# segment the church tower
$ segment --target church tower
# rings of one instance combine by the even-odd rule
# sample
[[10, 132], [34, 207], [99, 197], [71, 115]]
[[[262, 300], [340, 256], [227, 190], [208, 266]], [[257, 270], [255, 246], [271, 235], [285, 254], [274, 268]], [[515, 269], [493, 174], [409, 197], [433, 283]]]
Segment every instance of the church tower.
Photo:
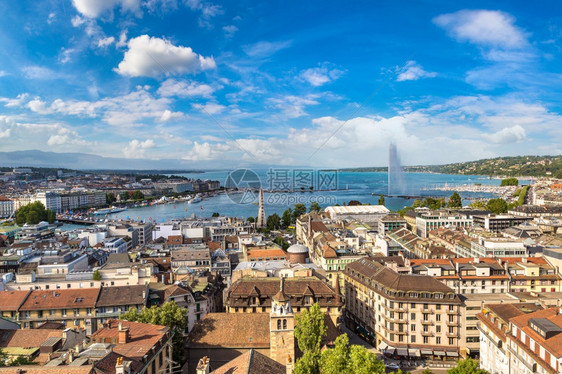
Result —
[[264, 201], [263, 188], [260, 188], [259, 193], [259, 208], [257, 220], [256, 225], [257, 228], [262, 228], [266, 226], [266, 221], [264, 205]]
[[280, 283], [280, 291], [273, 297], [270, 318], [270, 358], [286, 366], [289, 364], [292, 367], [295, 357], [295, 339], [294, 335], [295, 321], [294, 315], [291, 306], [290, 298], [284, 293], [284, 278], [282, 277]]

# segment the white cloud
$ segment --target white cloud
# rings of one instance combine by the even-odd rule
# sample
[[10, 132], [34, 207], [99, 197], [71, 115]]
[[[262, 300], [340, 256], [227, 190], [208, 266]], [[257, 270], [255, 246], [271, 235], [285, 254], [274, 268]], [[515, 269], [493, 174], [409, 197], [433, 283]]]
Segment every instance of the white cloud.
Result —
[[51, 14], [50, 12], [47, 19], [47, 23], [50, 24], [54, 21], [56, 17], [56, 13], [55, 12], [51, 12]]
[[423, 78], [429, 78], [436, 77], [438, 73], [432, 72], [428, 72], [424, 70], [421, 66], [414, 61], [408, 61], [402, 68], [398, 68], [397, 71], [398, 75], [396, 79], [397, 81], [401, 81], [416, 80]]
[[183, 117], [183, 113], [179, 112], [173, 112], [169, 110], [165, 110], [162, 114], [159, 121], [161, 122], [165, 122], [175, 119]]
[[262, 58], [268, 57], [283, 49], [290, 47], [292, 43], [291, 41], [281, 41], [275, 42], [261, 41], [254, 44], [246, 45], [242, 47], [245, 53], [251, 57]]
[[73, 0], [72, 2], [77, 11], [83, 15], [90, 18], [96, 18], [104, 14], [104, 13], [112, 11], [116, 7], [120, 7], [123, 12], [127, 11], [135, 14], [138, 16], [142, 15], [140, 8], [140, 0]]
[[198, 22], [200, 27], [212, 28], [211, 19], [220, 14], [224, 14], [224, 11], [220, 5], [217, 5], [210, 2], [199, 0], [187, 0], [186, 3], [189, 8], [193, 10], [196, 10], [201, 12]]
[[318, 105], [319, 103], [317, 100], [320, 95], [310, 94], [305, 96], [301, 96], [289, 95], [281, 97], [268, 99], [268, 103], [274, 107], [280, 109], [285, 117], [290, 118], [296, 118], [308, 115], [307, 114], [304, 107], [308, 106], [313, 105]]
[[216, 65], [213, 57], [205, 57], [193, 52], [190, 47], [174, 46], [170, 41], [163, 39], [146, 35], [142, 35], [138, 37], [130, 39], [128, 43], [128, 49], [125, 53], [123, 60], [115, 71], [122, 75], [134, 77], [143, 76], [156, 77], [164, 75], [183, 74], [188, 73], [192, 74], [203, 70], [214, 69]]
[[219, 104], [215, 102], [207, 102], [207, 103], [203, 105], [199, 104], [193, 104], [194, 108], [199, 110], [204, 113], [212, 115], [221, 113], [222, 112], [226, 109], [226, 106]]
[[205, 84], [198, 84], [197, 82], [182, 80], [178, 80], [170, 78], [163, 82], [158, 90], [158, 94], [162, 96], [168, 97], [175, 96], [184, 98], [185, 97], [203, 97], [207, 98], [211, 97], [215, 89], [209, 85]]
[[128, 30], [126, 29], [120, 33], [119, 39], [116, 43], [116, 47], [121, 48], [126, 46], [127, 44], [127, 34]]
[[43, 101], [39, 98], [35, 98], [27, 103], [27, 107], [32, 111], [41, 114], [47, 114], [52, 112], [52, 110], [48, 108], [47, 107], [47, 103]]
[[225, 33], [225, 36], [228, 38], [232, 38], [237, 31], [238, 31], [238, 27], [237, 27], [234, 25], [227, 25], [222, 28]]
[[67, 77], [63, 74], [59, 73], [48, 68], [41, 66], [31, 65], [33, 66], [26, 66], [21, 69], [23, 74], [26, 79], [37, 80], [49, 80], [65, 78]]
[[331, 70], [327, 65], [303, 70], [300, 74], [301, 79], [303, 79], [313, 86], [317, 87], [336, 80], [345, 73], [341, 70], [333, 68]]
[[97, 44], [97, 46], [101, 48], [105, 48], [114, 43], [115, 42], [115, 38], [112, 36], [108, 36], [110, 37], [106, 37], [98, 39]]
[[457, 12], [438, 16], [433, 19], [434, 23], [445, 29], [455, 38], [461, 41], [467, 41], [475, 44], [494, 47], [508, 48], [521, 48], [528, 44], [527, 39], [523, 31], [514, 25], [514, 18], [510, 15], [501, 11], [479, 10], [462, 10]]
[[3, 70], [0, 70], [0, 77], [3, 77], [9, 75], [9, 73]]
[[0, 102], [4, 102], [6, 107], [18, 107], [22, 106], [24, 102], [28, 100], [29, 94], [27, 93], [21, 93], [23, 94], [18, 94], [16, 98], [15, 99], [5, 98], [0, 98]]
[[147, 150], [155, 147], [156, 145], [152, 139], [148, 139], [144, 141], [140, 141], [136, 139], [134, 139], [123, 149], [123, 153], [126, 158], [145, 158]]
[[511, 127], [506, 127], [493, 134], [485, 134], [484, 137], [491, 142], [501, 144], [506, 144], [522, 142], [526, 139], [526, 132], [524, 128], [520, 125], [516, 125]]
[[59, 58], [59, 61], [63, 64], [64, 64], [68, 63], [71, 59], [72, 53], [73, 55], [76, 51], [76, 49], [72, 48], [63, 48], [61, 51]]

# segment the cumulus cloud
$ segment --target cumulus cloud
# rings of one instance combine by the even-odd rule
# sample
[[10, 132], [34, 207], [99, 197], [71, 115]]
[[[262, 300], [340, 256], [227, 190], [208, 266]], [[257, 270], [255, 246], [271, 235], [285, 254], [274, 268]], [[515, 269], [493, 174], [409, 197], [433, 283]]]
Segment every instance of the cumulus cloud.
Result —
[[162, 122], [167, 122], [173, 119], [175, 119], [183, 117], [183, 113], [179, 112], [173, 112], [169, 110], [165, 110], [162, 114], [159, 121]]
[[521, 142], [526, 139], [526, 132], [524, 128], [520, 125], [516, 125], [511, 127], [506, 127], [492, 134], [485, 134], [484, 137], [491, 142], [501, 144], [505, 144], [516, 143]]
[[317, 87], [336, 80], [341, 77], [344, 73], [343, 71], [335, 68], [330, 69], [327, 65], [317, 67], [304, 70], [299, 74], [301, 78], [313, 86]]
[[261, 41], [254, 44], [246, 45], [242, 47], [244, 51], [248, 56], [258, 58], [263, 58], [268, 57], [283, 49], [290, 47], [292, 43], [291, 41], [283, 41], [273, 42], [265, 41]]
[[209, 85], [205, 84], [199, 84], [196, 82], [184, 80], [178, 80], [170, 78], [163, 82], [160, 86], [158, 90], [158, 94], [162, 96], [169, 97], [175, 96], [184, 98], [185, 97], [203, 97], [207, 98], [211, 97], [215, 89]]
[[467, 41], [474, 44], [492, 47], [499, 47], [508, 49], [515, 48], [520, 48], [526, 46], [528, 42], [524, 32], [514, 24], [516, 20], [510, 15], [501, 11], [481, 10], [462, 10], [457, 12], [438, 16], [433, 19], [434, 23], [445, 29], [455, 38], [460, 41]]
[[16, 98], [10, 99], [12, 98], [0, 98], [0, 102], [4, 102], [6, 107], [19, 107], [23, 105], [27, 100], [29, 96], [29, 94], [27, 93], [17, 94]]
[[142, 158], [146, 157], [146, 151], [156, 146], [155, 142], [151, 138], [144, 141], [140, 141], [136, 139], [134, 139], [123, 149], [123, 153], [126, 158]]
[[0, 70], [0, 77], [3, 77], [9, 75], [9, 73], [3, 70]]
[[120, 7], [122, 11], [134, 13], [138, 16], [142, 15], [141, 8], [140, 10], [141, 0], [73, 0], [72, 2], [77, 11], [83, 15], [90, 18], [96, 18], [104, 14], [104, 13], [112, 11], [115, 7]]
[[414, 61], [409, 61], [402, 67], [397, 69], [397, 76], [396, 80], [399, 81], [417, 80], [423, 78], [429, 78], [436, 77], [438, 73], [432, 72], [428, 72], [424, 70], [421, 66]]
[[178, 46], [173, 45], [170, 41], [163, 39], [146, 35], [142, 35], [138, 37], [130, 39], [128, 43], [128, 49], [125, 53], [123, 61], [119, 63], [118, 68], [114, 70], [123, 76], [137, 77], [141, 76], [156, 77], [164, 75], [186, 74], [187, 73], [191, 74], [210, 69], [214, 69], [216, 65], [213, 57], [206, 57], [196, 54], [190, 47]]

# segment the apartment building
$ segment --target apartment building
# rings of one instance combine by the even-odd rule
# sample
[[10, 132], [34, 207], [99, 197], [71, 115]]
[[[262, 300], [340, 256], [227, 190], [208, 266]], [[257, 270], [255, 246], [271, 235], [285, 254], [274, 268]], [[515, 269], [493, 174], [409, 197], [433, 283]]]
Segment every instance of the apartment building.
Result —
[[473, 217], [474, 225], [477, 225], [493, 232], [499, 232], [507, 228], [521, 224], [527, 222], [532, 221], [533, 217], [517, 216], [509, 214], [489, 214], [487, 215], [474, 215]]
[[510, 320], [510, 328], [507, 337], [506, 348], [508, 352], [509, 364], [509, 373], [521, 373], [525, 374], [529, 373], [552, 374], [559, 373], [562, 366], [562, 316], [560, 307], [554, 307], [513, 317]]
[[492, 374], [496, 374], [511, 373], [510, 366], [510, 357], [507, 345], [507, 336], [510, 330], [510, 319], [514, 317], [534, 312], [543, 309], [541, 306], [534, 303], [511, 303], [509, 304], [487, 304], [477, 316], [479, 321], [478, 328], [480, 335], [480, 367]]
[[346, 325], [370, 341], [381, 351], [397, 357], [419, 357], [441, 359], [458, 359], [460, 349], [460, 324], [461, 302], [454, 290], [428, 275], [399, 274], [370, 258], [363, 258], [345, 266], [346, 305], [345, 318]]
[[4, 196], [0, 196], [0, 218], [4, 218], [12, 216], [15, 210], [15, 204], [13, 200], [5, 197]]
[[[315, 303], [318, 303], [322, 311], [329, 315], [335, 325], [337, 325], [343, 307], [343, 303], [339, 294], [339, 288], [332, 288], [324, 281], [314, 276], [300, 277], [284, 278], [284, 292], [290, 298], [294, 311], [298, 314], [301, 310], [308, 309]], [[265, 278], [242, 278], [233, 283], [228, 290], [225, 297], [226, 303], [226, 311], [229, 313], [271, 313], [272, 298], [280, 291], [280, 279], [275, 277], [267, 277]]]

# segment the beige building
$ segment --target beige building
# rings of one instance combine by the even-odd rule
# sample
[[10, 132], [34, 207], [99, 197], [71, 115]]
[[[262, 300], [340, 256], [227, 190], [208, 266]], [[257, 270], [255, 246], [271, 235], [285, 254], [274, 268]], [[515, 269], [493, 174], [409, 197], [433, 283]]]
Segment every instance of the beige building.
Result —
[[430, 276], [406, 274], [399, 274], [370, 258], [363, 258], [348, 265], [344, 271], [346, 288], [346, 309], [345, 320], [347, 325], [371, 342], [383, 352], [398, 357], [420, 357], [440, 359], [458, 359], [460, 349], [460, 327], [461, 301], [453, 290]]

